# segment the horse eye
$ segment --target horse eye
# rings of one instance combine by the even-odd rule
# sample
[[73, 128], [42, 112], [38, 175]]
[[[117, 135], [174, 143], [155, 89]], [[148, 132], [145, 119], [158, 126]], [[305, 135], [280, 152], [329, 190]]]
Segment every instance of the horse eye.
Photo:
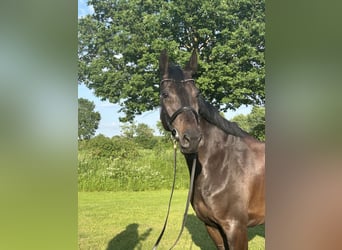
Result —
[[162, 92], [161, 95], [161, 97], [166, 98], [168, 97], [168, 93], [166, 92]]

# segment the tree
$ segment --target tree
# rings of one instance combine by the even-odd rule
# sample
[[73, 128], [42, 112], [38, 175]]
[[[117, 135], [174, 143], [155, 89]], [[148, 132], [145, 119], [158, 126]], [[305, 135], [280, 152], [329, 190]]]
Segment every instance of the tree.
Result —
[[156, 143], [157, 142], [155, 138], [154, 137], [154, 130], [148, 126], [149, 125], [143, 123], [139, 123], [137, 126], [136, 131], [136, 137], [135, 139], [137, 143], [145, 148], [147, 148], [152, 149], [153, 147]]
[[137, 124], [136, 126], [135, 122], [131, 122], [129, 123], [125, 123], [121, 125], [121, 133], [122, 133], [124, 137], [131, 139], [134, 137], [136, 130]]
[[251, 134], [252, 135], [260, 140], [265, 141], [265, 109], [264, 107], [254, 106], [252, 109], [251, 113], [247, 115], [243, 115], [241, 114], [236, 116], [231, 119], [231, 121], [237, 122], [240, 127]]
[[157, 121], [157, 124], [156, 125], [158, 130], [161, 135], [161, 141], [165, 143], [173, 141], [172, 140], [171, 134], [170, 132], [165, 130], [161, 122], [162, 121]]
[[121, 121], [132, 121], [135, 115], [154, 108], [159, 105], [158, 81], [159, 83], [158, 60], [161, 51], [166, 47], [171, 60], [183, 66], [188, 59], [192, 50], [197, 50], [199, 55], [199, 69], [196, 76], [198, 86], [205, 98], [217, 107], [224, 111], [238, 108], [241, 104], [259, 105], [264, 103], [265, 63], [264, 58], [265, 42], [264, 38], [265, 28], [265, 0], [239, 0], [233, 1], [213, 0], [169, 1], [157, 0], [153, 1], [123, 0], [112, 1], [104, 0], [90, 0], [89, 2], [94, 8], [95, 13], [79, 19], [79, 29], [78, 36], [79, 42], [78, 59], [79, 65], [78, 80], [94, 91], [96, 96], [114, 103], [119, 103], [126, 116], [121, 117]]
[[145, 148], [153, 148], [156, 142], [156, 140], [154, 137], [154, 130], [151, 128], [146, 124], [142, 123], [137, 124], [134, 122], [130, 122], [132, 123], [124, 123], [121, 127], [121, 131], [125, 138], [132, 139], [141, 146]]
[[79, 98], [78, 101], [78, 139], [81, 140], [87, 140], [91, 138], [95, 133], [101, 118], [100, 113], [94, 111], [95, 106], [94, 103], [88, 100], [83, 98]]

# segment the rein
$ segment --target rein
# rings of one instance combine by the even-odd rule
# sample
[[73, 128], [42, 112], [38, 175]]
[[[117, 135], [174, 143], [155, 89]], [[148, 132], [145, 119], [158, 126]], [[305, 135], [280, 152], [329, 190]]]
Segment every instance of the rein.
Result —
[[[195, 155], [193, 161], [192, 169], [191, 170], [190, 185], [187, 198], [184, 215], [183, 216], [183, 220], [181, 228], [177, 238], [173, 245], [171, 246], [170, 250], [174, 248], [178, 242], [184, 229], [186, 222], [188, 211], [189, 206], [193, 191], [194, 177], [195, 177], [196, 161], [197, 155]], [[174, 174], [172, 187], [169, 201], [168, 206], [167, 214], [165, 220], [163, 228], [157, 240], [152, 249], [152, 250], [156, 250], [162, 238], [165, 231], [169, 215], [171, 204], [172, 199], [175, 186], [176, 174], [176, 159], [177, 145], [175, 140], [174, 142]]]
[[[195, 174], [197, 154], [194, 154], [193, 164], [192, 166], [190, 178], [190, 184], [184, 213], [181, 228], [176, 240], [172, 246], [171, 246], [170, 250], [174, 248], [178, 242], [181, 236], [185, 226], [189, 207], [190, 201], [193, 193], [193, 189]], [[174, 142], [174, 174], [170, 197], [168, 205], [167, 214], [165, 220], [164, 225], [160, 234], [157, 240], [152, 249], [152, 250], [156, 250], [164, 234], [168, 221], [171, 204], [172, 199], [175, 186], [176, 174], [176, 162], [177, 144], [175, 139]], [[199, 120], [199, 116], [196, 110], [189, 106], [184, 106], [175, 111], [172, 115], [167, 122], [168, 127], [170, 131], [174, 131], [172, 124], [179, 114], [184, 112], [191, 111], [194, 115], [198, 124]], [[185, 83], [190, 81], [194, 82], [194, 79], [181, 80], [180, 83]], [[160, 84], [166, 81], [176, 82], [172, 79], [163, 79]]]

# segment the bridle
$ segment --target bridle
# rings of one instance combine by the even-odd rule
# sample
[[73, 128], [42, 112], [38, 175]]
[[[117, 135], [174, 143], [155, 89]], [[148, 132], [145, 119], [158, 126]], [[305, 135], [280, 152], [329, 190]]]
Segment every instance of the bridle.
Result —
[[196, 119], [197, 124], [199, 121], [199, 116], [196, 110], [189, 106], [184, 106], [180, 108], [174, 112], [170, 118], [171, 119], [167, 122], [170, 130], [174, 129], [173, 128], [172, 124], [179, 114], [180, 114], [187, 111], [191, 111], [194, 115]]
[[[190, 183], [184, 214], [181, 228], [177, 238], [174, 243], [171, 247], [170, 250], [174, 248], [178, 242], [181, 236], [185, 226], [191, 197], [192, 197], [196, 166], [197, 162], [197, 153], [194, 153], [193, 156], [194, 157], [191, 172], [190, 179]], [[177, 146], [175, 138], [174, 141], [174, 174], [172, 187], [169, 201], [168, 206], [167, 214], [165, 220], [163, 228], [157, 240], [152, 249], [152, 250], [156, 250], [158, 246], [160, 241], [162, 238], [165, 231], [169, 215], [171, 203], [175, 186], [176, 172], [176, 158]], [[199, 120], [199, 116], [196, 110], [189, 106], [184, 106], [175, 111], [167, 122], [168, 127], [172, 132], [174, 128], [173, 128], [172, 124], [177, 117], [180, 114], [187, 111], [191, 111], [194, 115], [198, 124]], [[181, 83], [189, 81], [195, 81], [192, 79], [182, 80]], [[172, 79], [165, 79], [160, 82], [163, 83], [163, 81], [175, 81]]]
[[[199, 123], [199, 115], [197, 111], [193, 108], [190, 106], [183, 106], [177, 110], [170, 116], [168, 121], [166, 121], [168, 128], [171, 131], [173, 131], [174, 127], [173, 128], [172, 124], [178, 116], [179, 115], [184, 112], [191, 111], [194, 115], [197, 123]], [[193, 79], [188, 79], [184, 80], [181, 80], [180, 83], [185, 83], [190, 81], [195, 82], [195, 80]], [[164, 79], [160, 82], [160, 86], [163, 82], [168, 81], [177, 82], [173, 79]]]

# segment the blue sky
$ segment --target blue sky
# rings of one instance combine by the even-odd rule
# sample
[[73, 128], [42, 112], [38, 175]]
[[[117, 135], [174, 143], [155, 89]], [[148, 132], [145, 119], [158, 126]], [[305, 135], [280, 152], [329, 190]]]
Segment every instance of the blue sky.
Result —
[[[108, 137], [111, 137], [115, 135], [119, 135], [121, 133], [120, 126], [119, 117], [123, 117], [125, 115], [119, 112], [121, 107], [117, 104], [113, 104], [106, 101], [102, 101], [97, 97], [93, 94], [92, 90], [90, 90], [83, 84], [78, 84], [78, 97], [87, 99], [94, 102], [95, 106], [95, 110], [101, 114], [101, 118], [100, 122], [99, 127], [96, 132], [96, 134], [102, 134]], [[156, 126], [157, 122], [159, 119], [159, 109], [156, 110], [145, 112], [141, 115], [137, 116], [135, 120], [138, 123], [144, 123], [148, 125], [155, 130], [155, 134], [160, 134]]]
[[[78, 84], [78, 97], [87, 99], [94, 102], [95, 106], [95, 110], [101, 114], [101, 119], [96, 134], [102, 134], [108, 137], [111, 137], [115, 135], [120, 135], [121, 132], [119, 118], [124, 116], [124, 114], [119, 112], [120, 106], [117, 104], [113, 104], [106, 101], [102, 101], [94, 95], [92, 90], [89, 90], [86, 86], [82, 84]], [[156, 110], [146, 112], [136, 117], [136, 123], [145, 123], [155, 131], [155, 134], [160, 134], [156, 126], [157, 122], [159, 119], [159, 109], [154, 109]], [[93, 9], [91, 6], [87, 6], [87, 0], [78, 0], [78, 17], [81, 17], [87, 14], [93, 13]], [[225, 118], [230, 119], [236, 115], [241, 114], [247, 114], [251, 112], [251, 107], [244, 106], [235, 111], [229, 111], [225, 113]]]
[[87, 14], [90, 14], [94, 12], [93, 8], [91, 7], [93, 6], [88, 6], [87, 4], [87, 0], [78, 0], [78, 17], [81, 17]]

